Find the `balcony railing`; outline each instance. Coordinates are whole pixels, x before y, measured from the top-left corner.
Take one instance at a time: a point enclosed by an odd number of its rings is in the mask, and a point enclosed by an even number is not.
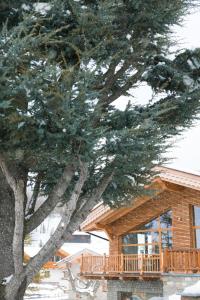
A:
[[[166,249],[162,254],[142,254],[124,255],[126,254],[106,256],[108,255],[100,256],[82,256],[81,270],[81,274],[85,276],[110,276],[114,275],[118,276],[125,275],[133,276],[150,275],[157,275],[165,272],[188,273],[193,273],[200,272],[200,249],[176,250],[170,250]]]
[[[166,272],[187,273],[199,273],[200,271],[200,249],[185,249],[181,250],[177,249],[178,250],[174,249],[170,250],[166,250],[164,256],[164,269]]]
[[[120,255],[116,255],[106,256],[108,255],[100,256],[82,256],[81,273],[84,274],[104,274],[125,273],[139,273],[141,274],[145,272],[148,273],[160,273],[161,263],[160,255],[156,254],[150,255],[126,255],[122,254]]]

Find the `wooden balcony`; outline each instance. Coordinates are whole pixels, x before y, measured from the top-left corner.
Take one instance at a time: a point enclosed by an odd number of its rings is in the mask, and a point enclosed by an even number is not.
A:
[[[134,278],[159,279],[162,273],[170,272],[181,273],[200,273],[200,249],[191,249],[187,250],[167,250],[163,253],[161,255],[157,254],[143,254],[123,255],[125,254],[106,256],[108,255],[100,256],[83,256],[81,266],[81,275],[87,278],[95,279],[110,279],[125,278],[129,279]]]
[[[126,255],[123,254],[119,255],[106,256],[108,255],[100,256],[83,256],[82,258],[81,271],[81,275],[88,278],[105,278],[109,279],[125,277],[130,278],[143,276],[144,277],[154,277],[158,278],[160,275],[160,266],[161,264],[160,255],[155,254],[153,255]]]
[[[187,249],[179,250],[174,249],[170,250],[166,250],[163,257],[163,271],[167,272],[184,273],[200,273],[200,249]]]

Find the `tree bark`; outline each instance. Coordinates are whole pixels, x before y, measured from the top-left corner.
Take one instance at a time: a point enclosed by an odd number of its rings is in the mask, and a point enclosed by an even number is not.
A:
[[[4,291],[5,285],[2,285],[4,277],[9,277],[14,271],[13,253],[12,249],[13,235],[15,222],[14,217],[15,202],[13,193],[0,169],[0,267],[0,299],[3,300],[4,298]]]

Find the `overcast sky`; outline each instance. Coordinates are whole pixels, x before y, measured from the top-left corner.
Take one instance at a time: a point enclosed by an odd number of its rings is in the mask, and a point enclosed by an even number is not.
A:
[[[174,146],[167,156],[172,158],[167,166],[180,170],[200,174],[200,120],[196,125],[186,131],[180,136],[176,137],[174,140]],[[200,36],[199,32],[200,24],[200,7],[197,11],[185,17],[185,21],[183,22],[182,26],[174,26],[174,37],[178,44],[177,49],[183,49],[185,48],[192,49],[200,47]],[[133,97],[133,102],[138,104],[147,103],[151,99],[152,93],[151,88],[143,83],[139,89],[135,90],[135,88],[131,94],[135,97]],[[130,98],[121,97],[115,101],[116,106],[120,109],[125,109],[127,102]]]
[[[198,121],[195,127],[191,128],[184,133],[181,137],[177,137],[175,145],[173,149],[169,155],[175,158],[169,165],[169,167],[177,168],[177,169],[181,170],[200,174],[200,121]],[[182,27],[175,27],[175,31],[178,38],[180,44],[180,48],[193,48],[200,47],[200,36],[199,32],[200,24],[200,8],[199,10],[185,18],[185,21]]]

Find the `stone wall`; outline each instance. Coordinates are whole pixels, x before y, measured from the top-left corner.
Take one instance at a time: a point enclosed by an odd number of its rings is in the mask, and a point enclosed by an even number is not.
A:
[[[163,296],[167,296],[171,295],[175,293],[181,293],[184,289],[186,287],[190,286],[194,284],[198,281],[200,280],[200,274],[167,274],[162,276],[163,286]]]
[[[159,297],[163,295],[163,286],[162,281],[158,280],[148,280],[150,281],[138,280],[127,281],[121,280],[108,280],[108,291],[107,300],[119,300],[123,299],[121,297],[122,293],[130,293],[137,299],[147,300],[154,296]]]
[[[198,281],[200,281],[200,274],[165,274],[161,276],[161,280],[126,280],[108,280],[107,284],[108,288],[107,300],[117,300],[130,299],[130,295],[131,296],[136,299],[141,300],[147,300],[153,297],[167,297],[173,294],[181,294],[185,287],[190,286],[194,284]],[[125,294],[128,294],[126,299]],[[124,298],[121,296],[124,295]]]

